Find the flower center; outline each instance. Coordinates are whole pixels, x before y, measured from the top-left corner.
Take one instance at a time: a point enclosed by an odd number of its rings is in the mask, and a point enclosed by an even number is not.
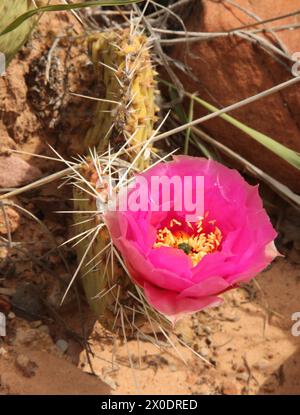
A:
[[[165,226],[164,228],[158,229],[155,243],[154,243],[153,248],[158,248],[163,246],[175,248],[183,250],[184,253],[190,257],[194,266],[196,266],[202,259],[205,255],[217,251],[222,241],[222,234],[220,230],[216,225],[216,220],[209,221],[204,225],[204,220],[202,219],[195,223],[187,222],[183,223],[175,219],[171,219],[169,226]]]

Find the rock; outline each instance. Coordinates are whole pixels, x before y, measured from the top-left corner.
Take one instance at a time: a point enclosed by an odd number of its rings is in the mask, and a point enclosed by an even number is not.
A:
[[[280,63],[258,45],[240,37],[233,35],[190,43],[190,54],[184,42],[174,46],[170,52],[171,57],[189,67],[194,79],[187,74],[177,70],[177,74],[183,83],[185,90],[192,93],[197,91],[200,97],[219,108],[232,104],[270,88],[291,78],[292,61],[281,59],[285,65]],[[269,136],[288,147],[300,152],[300,84],[291,87],[232,112],[231,115],[249,126]],[[203,129],[217,140],[223,143],[245,158],[295,191],[300,193],[300,180],[296,170],[286,162],[246,135],[220,118],[216,118],[202,124]],[[201,32],[223,32],[257,21],[231,3],[215,1],[202,1],[198,0],[185,22],[187,30]],[[264,0],[236,0],[235,3],[248,11],[257,15],[262,19],[283,15],[299,9],[300,5],[299,0]],[[300,30],[283,30],[276,33],[287,49],[290,56],[299,50]],[[294,23],[295,16],[257,27],[272,27]],[[195,104],[193,114],[195,119],[208,113],[201,106]],[[275,45],[274,35],[261,32],[257,34]]]
[[[15,232],[19,226],[20,224],[20,215],[16,210],[9,206],[2,206],[5,210],[5,215],[2,208],[1,210],[0,208],[0,235],[7,235],[9,231],[11,234]],[[0,177],[1,175],[1,170],[0,172]],[[0,179],[1,181],[1,176]]]
[[[253,368],[259,371],[265,372],[269,370],[271,366],[270,362],[266,359],[262,359],[254,364],[253,363]]]
[[[172,372],[177,372],[178,370],[177,366],[175,364],[171,364],[170,366],[169,364],[169,370]]]
[[[36,370],[38,366],[37,365],[34,361],[32,361],[26,356],[22,354],[19,354],[16,359],[15,363],[16,367],[20,370],[25,377],[31,377],[35,375]]]
[[[107,374],[106,374],[101,380],[113,390],[116,390],[118,386],[118,383],[113,379],[112,378],[112,377]]]
[[[241,365],[237,367],[236,370],[238,373],[244,373],[246,371],[246,367],[243,365]]]
[[[37,321],[32,321],[30,324],[31,327],[34,328],[39,328],[43,324],[41,320],[35,320]]]
[[[223,382],[222,389],[223,394],[228,395],[237,395],[238,393],[238,389],[236,385],[231,381],[224,380],[226,381]]]
[[[3,157],[5,156],[0,157],[0,188],[12,188],[19,187],[23,185],[34,181],[41,177],[41,171],[36,167],[31,165],[19,157],[11,155]],[[14,173],[9,175],[8,172]]]
[[[26,283],[21,285],[17,288],[16,292],[12,298],[12,303],[15,313],[19,316],[27,319],[28,320],[37,320],[37,318],[42,317],[44,313],[44,308],[43,303],[41,297],[41,293],[38,287],[31,283]]]
[[[14,342],[17,345],[31,345],[36,339],[36,332],[34,329],[30,329],[21,327],[18,327],[16,332],[16,336]]]
[[[6,358],[8,353],[6,349],[4,347],[0,347],[0,357],[2,357]]]
[[[9,312],[8,315],[8,319],[11,320],[15,319],[16,317],[15,313],[11,312]]]
[[[39,326],[38,329],[40,331],[47,334],[50,334],[50,330],[48,326],[43,324],[44,325]]]
[[[240,373],[242,374],[238,374],[236,377],[236,378],[238,381],[247,382],[249,378],[249,374],[245,373]]]
[[[233,313],[225,313],[223,312],[219,313],[220,320],[232,322],[236,322],[240,320],[240,318],[237,314]]]
[[[208,346],[212,345],[213,342],[212,341],[211,336],[210,338],[209,336],[205,338],[205,342]]]
[[[12,344],[17,347],[22,346],[30,346],[31,351],[32,350],[37,348],[45,350],[49,350],[52,347],[54,347],[53,341],[48,332],[41,330],[40,331],[40,327],[36,329],[32,328],[28,326],[21,326],[17,327],[15,336]],[[24,320],[23,323],[27,323]]]
[[[199,354],[204,357],[205,357],[209,355],[210,353],[210,349],[206,347],[202,347],[201,349],[200,347]]]
[[[63,355],[66,351],[67,351],[69,346],[68,342],[67,342],[63,339],[59,339],[56,343],[57,348],[62,352]]]
[[[264,392],[270,394],[275,392],[276,388],[273,386],[264,386],[263,389]]]
[[[212,331],[210,327],[209,326],[205,326],[203,330],[204,330],[205,334],[209,335],[210,333],[211,335]]]
[[[63,358],[53,355],[46,351],[27,349],[26,354],[30,361],[38,363],[38,369],[33,378],[26,379],[22,376],[22,372],[18,370],[21,376],[16,376],[15,361],[8,360],[6,366],[7,369],[1,373],[1,383],[6,384],[10,386],[10,393],[14,395],[41,395],[45,394],[52,395],[89,395],[93,394],[98,395],[106,395],[110,393],[110,388],[95,376],[83,372],[73,364],[70,363]]]

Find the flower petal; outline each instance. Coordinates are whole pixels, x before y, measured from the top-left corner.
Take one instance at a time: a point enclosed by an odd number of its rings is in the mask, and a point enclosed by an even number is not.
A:
[[[170,320],[174,323],[184,314],[189,313],[193,313],[201,310],[210,306],[214,306],[219,305],[223,300],[215,296],[208,296],[195,298],[191,297],[180,297],[176,292],[168,290],[161,289],[148,283],[144,283],[144,289],[145,295],[149,303],[156,309],[165,315]]]
[[[138,285],[143,286],[145,281],[157,286],[157,287],[180,292],[186,288],[192,285],[192,280],[182,276],[177,273],[162,267],[155,267],[149,259],[145,258],[133,244],[129,244],[125,239],[120,239],[119,242],[120,249],[131,276]]]

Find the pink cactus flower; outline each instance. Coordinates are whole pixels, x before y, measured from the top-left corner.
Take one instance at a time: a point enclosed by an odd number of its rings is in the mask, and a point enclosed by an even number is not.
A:
[[[258,192],[258,186],[250,186],[239,173],[214,161],[196,157],[178,156],[173,161],[156,165],[140,175],[150,184],[151,178],[165,176],[171,178],[175,176],[194,178],[204,176],[201,190],[194,179],[189,186],[182,184],[182,194],[190,190],[194,198],[196,191],[203,190],[203,215],[193,222],[187,219],[188,212],[184,209],[179,211],[175,209],[175,189],[167,194],[171,208],[167,211],[162,209],[165,197],[160,192],[154,205],[149,195],[147,209],[136,211],[132,210],[129,203],[127,210],[106,211],[104,218],[113,241],[123,258],[133,282],[143,289],[148,302],[156,309],[174,322],[183,314],[192,313],[213,305],[219,305],[222,301],[219,294],[235,287],[241,282],[248,281],[265,268],[278,254],[273,241],[276,235]],[[132,191],[139,192],[138,186],[134,186],[125,196],[120,192],[119,199],[129,198]],[[140,196],[145,197],[144,190],[140,190]]]

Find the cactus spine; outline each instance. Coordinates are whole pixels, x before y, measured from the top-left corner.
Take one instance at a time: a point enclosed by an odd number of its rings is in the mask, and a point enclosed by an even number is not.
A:
[[[137,146],[130,153],[130,159],[134,158],[141,148],[138,144],[143,144],[152,134],[158,108],[155,103],[156,85],[155,77],[156,73],[152,66],[148,39],[142,35],[131,35],[129,29],[119,31],[112,31],[96,34],[91,36],[88,43],[91,57],[98,77],[104,84],[106,101],[100,101],[97,106],[93,125],[88,132],[84,141],[84,148],[96,146],[100,153],[107,151],[109,142],[112,148],[121,145],[132,136],[128,146]],[[148,146],[146,150],[140,155],[135,166],[140,170],[148,166],[149,162],[151,146]]]

